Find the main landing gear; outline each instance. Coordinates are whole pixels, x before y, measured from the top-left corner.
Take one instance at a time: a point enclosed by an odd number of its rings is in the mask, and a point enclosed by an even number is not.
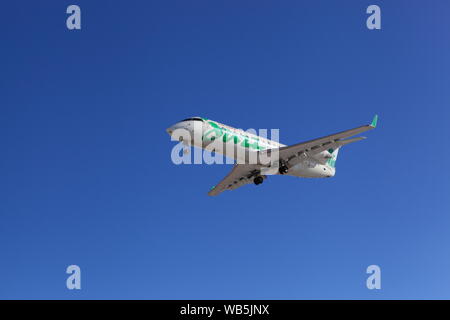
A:
[[[263,183],[264,179],[262,176],[258,176],[256,177],[255,177],[253,181],[255,185],[259,185],[259,184]]]
[[[289,168],[285,165],[281,165],[279,168],[279,173],[283,175],[284,174],[288,173]]]

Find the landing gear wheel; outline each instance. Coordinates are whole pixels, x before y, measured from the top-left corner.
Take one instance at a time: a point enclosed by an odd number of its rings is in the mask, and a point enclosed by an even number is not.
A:
[[[255,180],[253,180],[255,185],[257,185],[261,184],[264,180],[265,179],[261,176],[258,176],[253,179]]]
[[[281,174],[285,174],[287,173],[289,169],[286,165],[283,165],[279,167],[279,173]]]

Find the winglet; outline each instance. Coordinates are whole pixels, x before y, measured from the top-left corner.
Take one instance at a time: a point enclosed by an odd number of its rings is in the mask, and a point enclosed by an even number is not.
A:
[[[371,124],[370,125],[371,127],[376,128],[377,123],[378,119],[378,115],[375,115],[373,119]]]

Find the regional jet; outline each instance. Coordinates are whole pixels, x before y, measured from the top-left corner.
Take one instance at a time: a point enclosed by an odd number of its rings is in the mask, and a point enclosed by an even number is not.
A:
[[[233,190],[250,183],[258,185],[264,182],[268,175],[289,175],[298,177],[313,178],[333,177],[336,171],[335,165],[339,149],[343,146],[366,138],[361,136],[350,138],[358,134],[376,128],[378,117],[376,114],[370,124],[315,139],[288,146],[272,140],[201,117],[194,117],[182,120],[166,130],[173,140],[179,140],[185,145],[197,147],[223,155],[236,161],[230,173],[209,191],[208,195],[215,196],[226,190]],[[275,161],[261,161],[264,157],[268,158],[272,155],[276,155]],[[184,135],[180,135],[180,130],[188,134],[188,138]],[[173,137],[177,135],[178,139]]]

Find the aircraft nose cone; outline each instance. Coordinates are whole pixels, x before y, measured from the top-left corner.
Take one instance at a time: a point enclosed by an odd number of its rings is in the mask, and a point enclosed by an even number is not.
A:
[[[166,132],[170,135],[172,135],[173,130],[174,132],[173,127],[170,127],[166,129]]]
[[[180,128],[180,124],[178,123],[176,124],[175,124],[166,129],[166,131],[171,137],[173,133],[173,132],[178,129]]]

